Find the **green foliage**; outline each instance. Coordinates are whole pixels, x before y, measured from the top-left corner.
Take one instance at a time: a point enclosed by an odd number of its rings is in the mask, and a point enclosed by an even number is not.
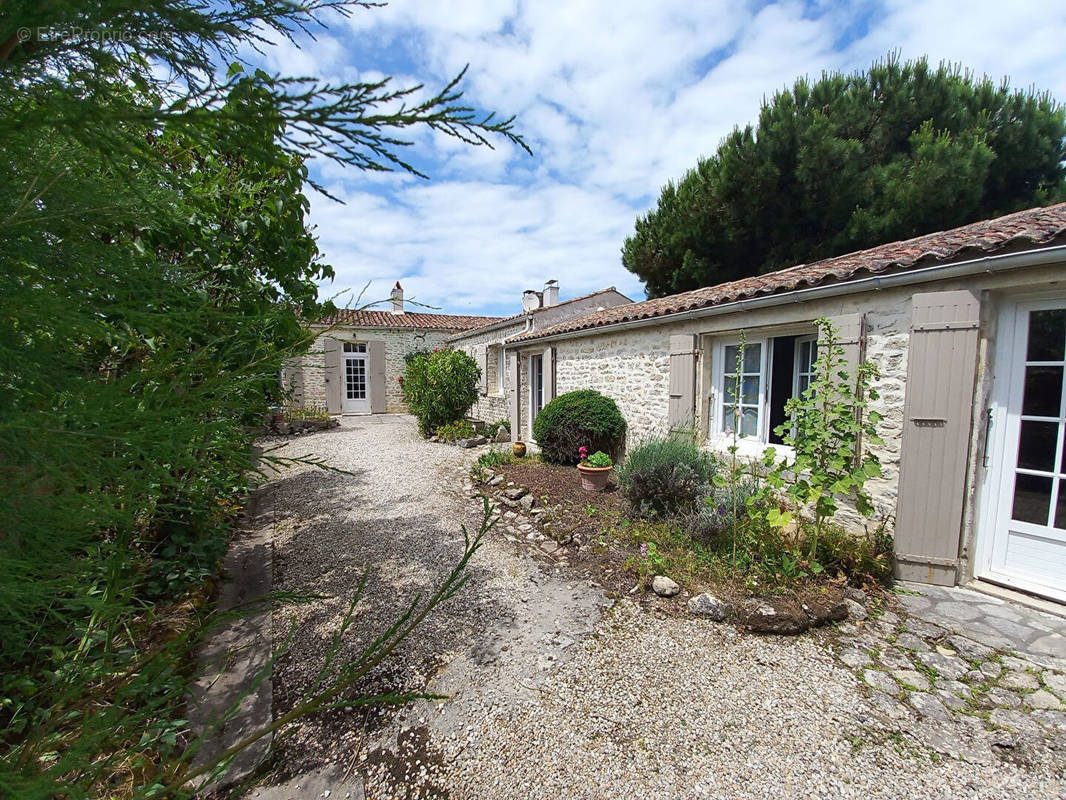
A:
[[[837,525],[827,523],[816,536],[811,523],[804,523],[804,538],[808,540],[815,538],[817,543],[813,559],[828,571],[845,575],[851,584],[860,585],[874,583],[888,586],[891,582],[894,562],[894,544],[892,535],[888,532],[888,518],[879,521],[873,530],[867,529],[863,535],[857,535]]]
[[[404,374],[400,379],[406,403],[418,422],[419,429],[423,436],[428,436],[441,427],[463,418],[477,400],[478,394],[478,383],[481,372],[475,360],[464,352],[447,349],[438,349],[430,353],[413,358],[407,363]]]
[[[17,3],[5,8],[6,37],[0,48],[0,151],[6,172],[0,184],[0,376],[0,729],[0,797],[184,797],[189,768],[182,713],[199,623],[187,610],[203,604],[203,577],[213,573],[258,467],[252,441],[269,409],[284,401],[277,378],[284,360],[307,350],[312,341],[303,324],[333,309],[318,302],[317,284],[332,276],[307,225],[306,160],[314,155],[367,170],[403,168],[401,131],[424,125],[475,143],[498,134],[523,146],[506,121],[495,123],[462,106],[454,84],[399,111],[395,107],[418,88],[394,90],[383,82],[334,86],[216,65],[312,25],[330,8],[344,14],[360,3],[326,0],[287,3],[246,0],[194,4],[157,0],[104,0],[92,3]],[[376,651],[327,679],[299,713],[315,711],[394,647],[382,640]],[[401,633],[422,616],[420,608],[389,630]]]
[[[586,459],[583,463],[590,467],[597,468],[607,468],[612,466],[613,462],[609,455],[601,451],[596,451]]]
[[[460,420],[438,427],[435,432],[436,436],[442,441],[449,442],[453,442],[457,440],[471,438],[476,435],[476,431],[472,423],[464,420]]]
[[[618,471],[619,486],[625,499],[643,515],[657,517],[687,512],[694,507],[702,492],[706,490],[717,471],[715,460],[690,437],[673,435],[664,437],[651,438],[634,447]]]
[[[533,425],[534,436],[546,460],[556,463],[573,465],[579,461],[579,449],[584,446],[587,451],[601,450],[610,453],[616,452],[625,434],[625,421],[614,400],[594,390],[579,390],[561,395],[549,402],[535,419]]]
[[[651,297],[719,283],[947,228],[1033,206],[1054,203],[1064,198],[1066,111],[1046,93],[1020,92],[948,65],[932,68],[925,60],[903,63],[891,57],[853,75],[825,74],[814,83],[804,78],[763,105],[756,125],[734,130],[710,158],[703,159],[678,182],[665,185],[655,209],[639,219],[623,250],[623,264],[642,279]]]
[[[503,429],[510,433],[510,419],[501,419],[496,421],[492,422],[487,425],[485,435],[491,438],[497,435],[501,429]]]
[[[876,428],[882,416],[867,409],[868,402],[879,397],[869,382],[878,375],[876,369],[869,361],[859,365],[855,376],[849,373],[838,333],[828,319],[821,318],[816,321],[819,332],[819,350],[810,386],[799,398],[792,398],[786,404],[786,413],[791,421],[778,427],[776,431],[794,451],[793,457],[776,460],[775,450],[768,447],[762,462],[769,470],[765,480],[770,491],[787,487],[785,494],[800,510],[811,509],[814,520],[810,549],[812,554],[817,551],[819,538],[826,524],[836,513],[841,499],[851,500],[860,514],[868,517],[873,511],[872,500],[863,487],[868,480],[882,475],[877,456],[865,449],[862,445],[883,445]],[[785,527],[793,521],[793,513],[770,506],[766,513],[769,524],[774,527]]]
[[[477,467],[492,468],[514,463],[517,461],[510,449],[501,449],[491,448],[490,450],[479,455],[476,463]]]
[[[283,412],[286,420],[293,421],[313,421],[324,422],[329,420],[330,416],[325,406],[320,404],[298,406],[286,405]]]

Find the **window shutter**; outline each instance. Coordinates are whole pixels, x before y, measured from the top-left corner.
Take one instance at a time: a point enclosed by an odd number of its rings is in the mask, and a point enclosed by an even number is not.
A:
[[[486,345],[481,347],[479,352],[481,365],[480,390],[482,394],[487,394],[489,390],[489,361],[490,347]]]
[[[668,422],[670,430],[690,428],[694,425],[695,413],[696,335],[670,335],[669,399]]]
[[[325,391],[328,414],[342,414],[341,391],[343,379],[341,357],[342,346],[338,340],[331,338],[325,338]]]
[[[507,393],[508,391],[509,415],[511,426],[512,440],[517,442],[522,440],[520,421],[520,397],[519,393],[521,389],[521,359],[518,351],[513,351],[513,360],[506,353],[504,359],[505,369],[511,370],[511,378],[508,382]]]
[[[556,351],[554,347],[548,347],[543,354],[544,374],[543,401],[546,406],[556,395]]]
[[[844,351],[843,355],[845,367],[850,375],[857,376],[857,368],[863,359],[865,347],[864,313],[856,313],[830,317],[829,321],[837,332],[838,344]],[[823,340],[820,331],[819,336],[819,345],[821,348]]]
[[[969,441],[970,437],[980,317],[980,301],[972,292],[964,290],[913,295],[899,483],[895,525],[896,575],[902,579],[942,585],[956,584]]]
[[[386,409],[385,345],[383,340],[368,341],[370,396],[372,413],[384,413]]]

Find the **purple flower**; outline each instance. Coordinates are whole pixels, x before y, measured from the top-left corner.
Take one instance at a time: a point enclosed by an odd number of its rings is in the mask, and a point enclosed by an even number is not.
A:
[[[648,554],[648,547],[647,543],[642,543],[640,548],[641,556],[645,558]]]
[[[717,513],[720,515],[725,515],[726,513],[726,507],[722,504],[720,503],[717,508]]]

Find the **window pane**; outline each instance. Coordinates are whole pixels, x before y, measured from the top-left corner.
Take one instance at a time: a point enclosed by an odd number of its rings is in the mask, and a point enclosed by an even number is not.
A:
[[[1045,416],[1058,417],[1060,413],[1060,404],[1062,385],[1063,367],[1029,366],[1026,369],[1022,414],[1026,416]]]
[[[1031,312],[1029,322],[1029,337],[1026,360],[1031,361],[1060,361],[1064,359],[1064,347],[1066,347],[1066,309],[1047,310]]]
[[[744,354],[744,372],[758,374],[761,367],[761,343],[747,343]]]
[[[1066,530],[1066,481],[1059,480],[1059,490],[1056,506],[1054,525],[1055,528]]]
[[[735,405],[727,404],[723,406],[722,425],[722,432],[729,433],[734,430],[737,423],[736,416],[737,410]]]
[[[1059,424],[1051,422],[1022,421],[1017,464],[1020,468],[1048,471],[1053,471]]]
[[[723,368],[727,373],[736,371],[739,347],[736,345],[728,345],[724,347]]]
[[[1013,504],[1012,519],[1047,526],[1052,484],[1052,479],[1048,477],[1017,474]]]
[[[760,378],[757,376],[747,376],[742,379],[742,397],[741,401],[743,404],[754,405],[758,404],[760,393]]]
[[[810,385],[810,376],[806,375],[799,376],[798,387],[800,397],[809,387]]]
[[[756,436],[758,433],[758,414],[757,409],[747,408],[743,408],[742,411],[740,433],[745,436]]]
[[[736,375],[732,375],[726,374],[724,380],[724,390],[725,402],[730,404],[736,402]]]

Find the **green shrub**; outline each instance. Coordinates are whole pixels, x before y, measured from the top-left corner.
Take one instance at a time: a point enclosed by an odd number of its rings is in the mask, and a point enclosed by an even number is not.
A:
[[[702,492],[706,491],[717,469],[716,463],[711,455],[701,450],[695,442],[685,437],[669,436],[649,439],[634,448],[617,472],[621,493],[632,506],[645,516],[660,517],[688,511],[694,507]]]
[[[452,442],[461,439],[473,438],[476,434],[476,430],[470,422],[463,420],[460,420],[441,426],[436,429],[436,435],[441,441]]]
[[[497,449],[493,448],[479,456],[476,463],[478,467],[492,468],[513,463],[517,460],[510,449]]]
[[[510,420],[506,419],[501,419],[490,423],[486,426],[485,435],[491,438],[497,435],[501,428],[507,430],[510,434]]]
[[[477,388],[481,372],[475,360],[463,352],[439,348],[430,353],[418,353],[407,362],[404,375],[400,380],[406,402],[411,412],[417,419],[420,432],[423,436],[429,436],[439,428],[463,418],[477,400],[478,392]]]
[[[558,396],[544,407],[533,423],[534,436],[546,460],[561,464],[576,464],[579,459],[579,448],[583,446],[590,451],[602,450],[608,453],[616,453],[625,434],[626,424],[615,402],[611,399],[594,390],[579,390]]]

